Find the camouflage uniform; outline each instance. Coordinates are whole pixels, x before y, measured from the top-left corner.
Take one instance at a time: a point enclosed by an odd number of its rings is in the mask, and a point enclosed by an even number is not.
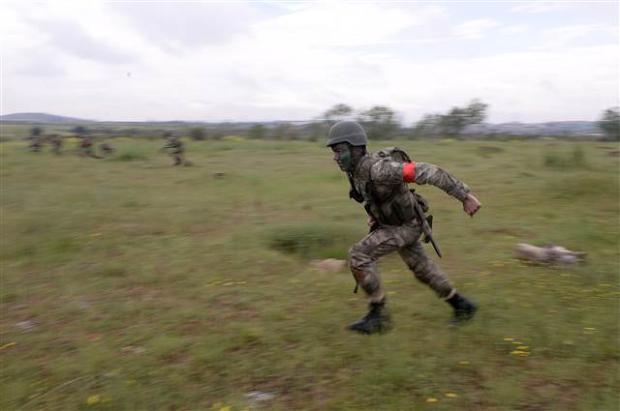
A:
[[[176,137],[169,137],[167,142],[162,149],[171,149],[169,153],[174,159],[174,166],[179,165],[184,163],[183,156],[184,150],[183,143]]]
[[[95,154],[93,152],[93,142],[91,137],[89,136],[81,136],[81,140],[79,144],[79,154],[82,156],[95,157]]]
[[[349,261],[351,270],[356,280],[369,297],[371,302],[378,302],[384,300],[384,293],[380,280],[376,262],[379,258],[396,250],[418,280],[427,285],[441,298],[448,298],[455,292],[451,282],[435,263],[428,257],[420,241],[422,230],[420,223],[415,217],[414,210],[415,197],[403,179],[403,168],[404,164],[376,154],[366,154],[357,165],[352,174],[352,185],[361,196],[369,213],[377,224],[375,229],[349,250]],[[432,164],[417,162],[415,166],[415,184],[431,184],[441,189],[450,195],[462,201],[470,191],[468,187],[440,168]]]
[[[407,183],[431,184],[463,202],[464,211],[473,216],[481,205],[467,186],[440,168],[432,164],[412,162],[403,151],[392,148],[373,154],[366,152],[367,136],[362,126],[354,121],[341,121],[331,127],[326,145],[332,149],[335,160],[342,171],[346,172],[351,186],[349,196],[362,204],[371,218],[372,226],[369,234],[349,249],[349,265],[358,285],[365,291],[369,298],[369,313],[349,326],[350,330],[367,334],[384,331],[390,328],[390,316],[385,307],[386,302],[377,267],[377,259],[396,250],[418,280],[429,286],[454,309],[452,323],[456,324],[472,319],[477,309],[476,305],[456,291],[448,278],[426,254],[419,239],[424,232],[427,237],[430,231],[424,228],[416,210],[424,211],[425,201],[408,187]]]
[[[101,143],[99,147],[101,152],[104,157],[106,157],[113,154],[115,151],[115,149],[111,144],[107,143]]]
[[[55,154],[61,154],[62,150],[63,141],[61,136],[56,135],[52,135],[48,137],[52,147],[52,152]]]
[[[39,152],[43,146],[43,142],[41,136],[37,135],[33,135],[29,137],[31,141],[29,145],[29,149],[33,152]]]
[[[29,146],[28,146],[31,151],[35,152],[39,152],[43,146],[44,140],[42,133],[42,129],[39,127],[34,127],[29,131],[31,132],[29,138],[28,136],[28,140],[30,140]]]

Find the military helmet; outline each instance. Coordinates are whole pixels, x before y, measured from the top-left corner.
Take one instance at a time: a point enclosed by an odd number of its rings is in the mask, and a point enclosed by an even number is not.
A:
[[[329,131],[326,146],[331,146],[340,143],[346,142],[353,146],[366,146],[368,142],[366,132],[360,124],[354,121],[340,121],[332,126]]]

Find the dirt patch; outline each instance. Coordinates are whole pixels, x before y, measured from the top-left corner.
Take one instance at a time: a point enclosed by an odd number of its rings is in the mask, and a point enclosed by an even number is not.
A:
[[[528,399],[519,406],[519,410],[536,411],[547,410],[551,408],[564,409],[574,409],[574,405],[581,397],[583,393],[583,386],[567,381],[561,381],[549,380],[538,378],[532,378],[524,383],[525,390],[531,394]]]
[[[484,234],[497,235],[517,237],[523,237],[531,234],[525,230],[519,228],[507,227],[498,227],[496,228],[478,229],[474,231],[478,234]]]

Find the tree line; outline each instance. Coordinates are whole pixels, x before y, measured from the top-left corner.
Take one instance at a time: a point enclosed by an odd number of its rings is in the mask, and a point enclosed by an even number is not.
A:
[[[360,111],[356,113],[353,108],[345,104],[337,104],[325,112],[322,117],[324,121],[328,126],[339,120],[354,119],[364,125],[367,131],[369,139],[389,139],[395,137],[403,137],[412,139],[421,138],[461,138],[465,129],[469,126],[483,123],[486,119],[489,106],[478,99],[474,99],[464,106],[454,106],[444,113],[432,113],[423,115],[421,119],[410,127],[406,127],[401,124],[395,111],[388,106],[375,106],[367,110]],[[602,112],[597,122],[598,128],[603,135],[603,140],[612,141],[620,141],[620,107],[611,107]]]
[[[439,113],[427,114],[410,129],[405,133],[412,137],[441,137],[458,138],[467,126],[481,123],[486,119],[488,106],[476,98],[463,107],[453,107],[444,114]],[[325,112],[323,117],[328,124],[340,120],[353,118],[362,124],[366,129],[369,139],[388,139],[403,134],[403,127],[395,111],[389,107],[382,105],[374,106],[367,110],[360,111],[356,117],[353,108],[345,104],[337,104]]]
[[[423,115],[420,120],[409,126],[405,126],[394,109],[384,105],[377,105],[368,109],[356,110],[349,105],[342,103],[336,104],[310,121],[302,122],[286,122],[195,124],[191,125],[179,122],[173,124],[157,123],[125,127],[107,124],[91,125],[87,128],[81,125],[70,128],[69,133],[80,135],[91,133],[103,138],[121,136],[148,138],[159,138],[167,132],[172,132],[179,136],[188,137],[194,141],[217,140],[229,135],[236,135],[252,139],[291,140],[304,140],[319,141],[325,138],[331,125],[341,120],[355,120],[362,124],[371,140],[401,138],[410,139],[433,138],[462,138],[467,126],[481,124],[486,120],[489,105],[475,98],[462,106],[455,106],[443,113],[430,113]],[[603,140],[612,141],[620,141],[620,111],[618,107],[611,107],[602,112],[597,122]],[[37,135],[41,130],[34,130],[31,135]]]

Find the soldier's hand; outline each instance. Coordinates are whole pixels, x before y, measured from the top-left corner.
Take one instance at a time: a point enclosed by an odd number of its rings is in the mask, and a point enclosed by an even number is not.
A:
[[[472,217],[476,212],[480,209],[481,205],[480,201],[472,194],[470,193],[471,194],[467,194],[467,196],[463,201],[463,208],[466,213]]]
[[[369,216],[367,220],[367,224],[369,227],[373,227],[376,223],[376,222],[373,218]]]

